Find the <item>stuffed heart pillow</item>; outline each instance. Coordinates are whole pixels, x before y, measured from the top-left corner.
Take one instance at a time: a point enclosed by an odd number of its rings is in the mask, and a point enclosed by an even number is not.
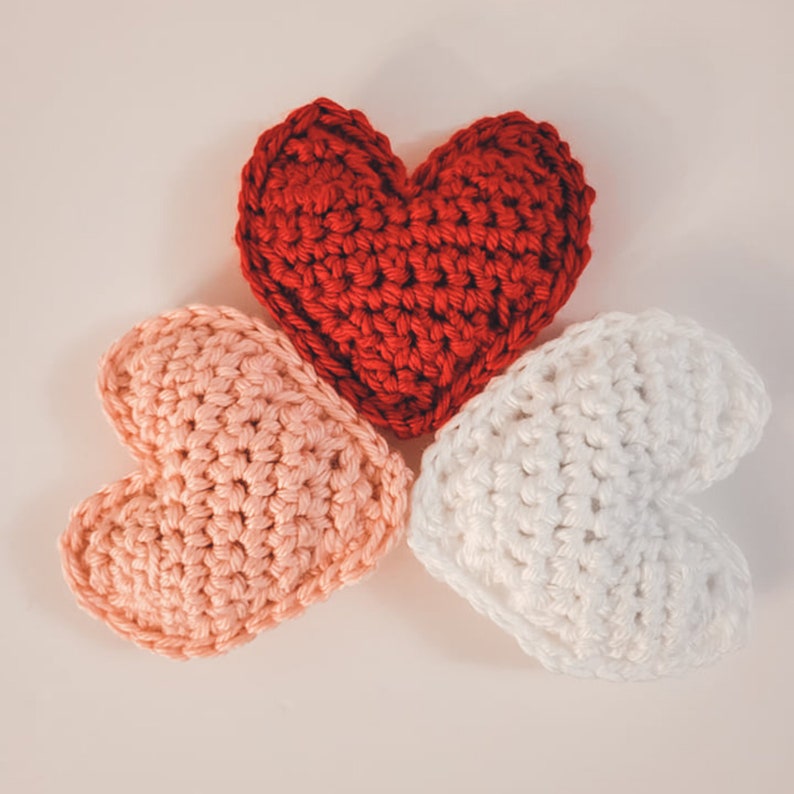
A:
[[[523,356],[440,431],[422,459],[422,470],[414,488],[408,542],[430,573],[448,584],[517,639],[523,649],[554,671],[623,679],[653,678],[708,663],[742,644],[746,632],[751,592],[748,568],[741,551],[686,498],[727,475],[757,443],[770,411],[762,380],[726,341],[706,332],[691,321],[652,311],[641,315],[611,314],[567,329],[563,336]]]
[[[367,573],[402,535],[411,476],[398,452],[390,452],[384,439],[303,362],[285,336],[232,309],[192,306],[146,321],[129,332],[108,351],[100,365],[99,386],[106,412],[123,442],[138,459],[139,470],[95,493],[76,508],[60,543],[65,577],[82,607],[140,645],[174,658],[212,655],[233,648]]]
[[[322,99],[293,112],[285,122],[263,133],[243,173],[237,233],[244,273],[255,294],[287,332],[301,355],[369,420],[408,438],[440,427],[495,374],[513,361],[567,300],[589,258],[589,210],[595,194],[585,182],[582,169],[551,124],[533,122],[518,111],[478,121],[435,150],[412,175],[361,113]]]

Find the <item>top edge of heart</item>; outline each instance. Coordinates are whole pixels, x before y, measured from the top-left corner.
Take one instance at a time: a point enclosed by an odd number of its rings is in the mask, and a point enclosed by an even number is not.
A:
[[[523,135],[545,140],[559,147],[562,156],[572,167],[581,171],[581,164],[571,156],[569,144],[561,138],[555,126],[546,121],[536,122],[520,110],[513,110],[494,116],[485,116],[457,130],[443,143],[433,148],[410,174],[401,157],[394,152],[389,137],[375,128],[363,111],[345,107],[327,97],[322,97],[290,112],[283,121],[263,131],[256,142],[255,151],[267,151],[266,163],[274,161],[290,139],[303,136],[312,127],[321,126],[329,130],[345,129],[345,136],[352,136],[350,141],[378,156],[380,175],[388,181],[392,189],[406,197],[424,187],[443,166],[449,156],[484,146],[479,137],[486,132],[495,134],[512,128],[517,136]],[[581,194],[586,212],[595,200],[597,191],[586,183]],[[244,177],[253,164],[250,160],[244,169]],[[257,175],[257,181],[262,180],[266,175],[261,173]],[[244,209],[241,195],[240,210]]]
[[[645,344],[658,367],[668,375],[671,362],[662,357],[681,353],[685,345],[689,360],[685,363],[703,367],[698,373],[704,392],[698,396],[701,424],[691,438],[680,428],[672,428],[683,436],[678,440],[675,432],[667,441],[672,449],[686,438],[691,447],[687,452],[696,457],[699,466],[674,479],[673,490],[697,492],[730,475],[743,457],[751,452],[759,442],[771,412],[771,402],[762,378],[727,339],[704,328],[692,319],[673,315],[659,309],[650,309],[636,314],[620,312],[600,313],[593,319],[568,326],[560,336],[525,354],[489,383],[485,390],[471,399],[455,417],[436,433],[435,443],[424,453],[431,457],[446,443],[451,443],[458,434],[468,432],[496,410],[504,411],[519,394],[531,394],[541,388],[549,373],[563,372],[575,379],[578,356],[592,352],[605,358],[604,366],[609,369],[626,363],[634,354],[625,352],[625,345]],[[687,380],[693,374],[684,371],[681,375]],[[660,397],[673,399],[667,391]],[[672,450],[684,454],[684,448]],[[640,373],[646,379],[649,373]]]
[[[142,396],[135,392],[135,375],[143,368],[151,366],[153,357],[163,357],[162,344],[170,340],[174,347],[190,336],[206,332],[212,335],[227,333],[234,337],[236,344],[249,347],[248,352],[270,355],[285,371],[306,396],[320,404],[330,419],[341,423],[361,442],[366,442],[374,462],[384,465],[387,459],[394,456],[385,440],[376,429],[327,383],[319,377],[313,367],[300,356],[284,332],[269,327],[260,320],[230,307],[192,304],[150,318],[137,324],[110,346],[99,361],[97,385],[104,411],[122,443],[142,462],[150,458],[157,453],[157,445],[145,437],[132,405]]]

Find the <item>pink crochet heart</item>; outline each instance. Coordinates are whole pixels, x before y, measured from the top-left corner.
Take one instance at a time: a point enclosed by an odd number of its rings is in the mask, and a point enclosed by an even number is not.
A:
[[[81,502],[60,541],[65,576],[82,607],[137,644],[174,658],[214,655],[238,645],[365,575],[394,544],[404,529],[410,472],[399,455],[299,357],[285,335],[231,309],[194,306],[157,317],[132,329],[108,351],[100,365],[99,387],[106,412],[123,442],[139,461],[140,469]]]

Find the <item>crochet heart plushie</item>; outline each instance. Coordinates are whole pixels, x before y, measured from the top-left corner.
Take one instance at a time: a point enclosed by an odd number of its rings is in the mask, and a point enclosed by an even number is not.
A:
[[[589,258],[589,210],[595,194],[586,184],[582,169],[552,125],[534,122],[517,112],[480,120],[454,135],[409,176],[384,135],[375,131],[363,114],[322,99],[293,112],[285,122],[263,133],[243,173],[237,232],[243,270],[255,294],[287,332],[301,355],[368,419],[406,438],[441,426],[496,373],[512,362],[566,301]]]
[[[686,498],[733,472],[738,460],[757,444],[770,411],[762,380],[729,344],[692,323],[656,311],[640,315],[610,314],[568,329],[560,338],[524,355],[445,426],[425,453],[413,496],[408,542],[430,573],[448,584],[517,639],[523,649],[554,671],[619,679],[649,679],[709,663],[744,642],[751,594],[749,570],[740,549]]]
[[[106,412],[123,442],[137,458],[140,469],[88,498],[77,507],[60,542],[65,575],[81,606],[122,635],[147,648],[175,658],[213,655],[238,645],[366,574],[402,534],[411,475],[398,453],[390,452],[384,439],[303,362],[285,336],[231,309],[193,306],[149,320],[130,331],[107,352],[100,366],[99,386]]]

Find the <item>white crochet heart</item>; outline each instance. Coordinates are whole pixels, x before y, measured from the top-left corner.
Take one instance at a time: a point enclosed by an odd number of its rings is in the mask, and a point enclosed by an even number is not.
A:
[[[613,313],[569,328],[561,337],[523,356],[441,429],[424,455],[421,474],[414,488],[408,543],[428,571],[517,638],[522,648],[551,670],[616,679],[650,679],[708,663],[745,642],[752,588],[747,563],[738,547],[685,498],[733,472],[738,460],[757,444],[770,411],[763,381],[728,342],[703,330],[694,322],[654,311],[636,315]]]

